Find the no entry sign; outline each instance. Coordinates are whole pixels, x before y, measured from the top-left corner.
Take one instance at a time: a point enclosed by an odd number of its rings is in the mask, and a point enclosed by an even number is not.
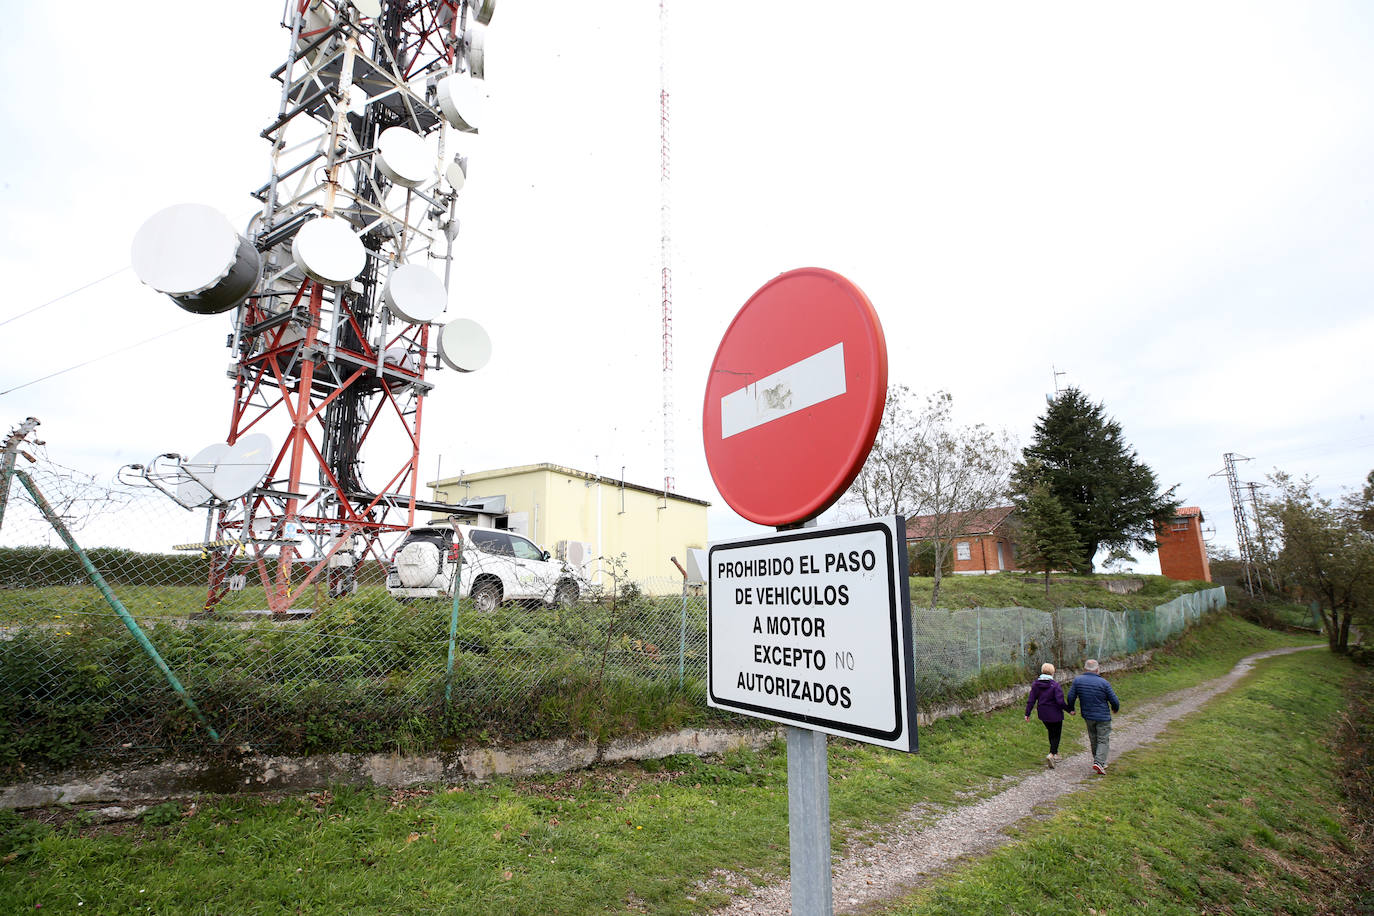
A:
[[[714,543],[709,547],[709,639],[708,704],[746,714],[906,751],[916,750],[909,595],[906,576],[905,525],[899,516],[837,526],[793,530],[761,537]]]
[[[779,275],[751,296],[725,332],[708,376],[703,413],[704,448],[710,471],[721,496],[740,515],[760,525],[781,526],[812,519],[833,503],[849,486],[862,468],[881,422],[887,389],[887,354],[885,338],[875,310],[863,292],[843,276],[822,268],[803,268]]]

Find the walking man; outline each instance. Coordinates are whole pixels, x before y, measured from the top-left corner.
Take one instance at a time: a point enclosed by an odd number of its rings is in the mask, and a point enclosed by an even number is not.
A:
[[[1111,686],[1099,673],[1099,662],[1095,659],[1089,659],[1084,663],[1085,672],[1074,678],[1068,691],[1066,699],[1068,712],[1072,715],[1076,703],[1081,703],[1081,714],[1086,727],[1094,762],[1091,767],[1098,775],[1106,772],[1113,712],[1119,711],[1119,701]]]

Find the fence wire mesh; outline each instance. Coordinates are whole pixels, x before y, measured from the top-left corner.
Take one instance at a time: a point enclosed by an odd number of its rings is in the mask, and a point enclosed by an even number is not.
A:
[[[27,471],[81,551],[69,546],[16,475],[0,520],[0,772],[11,777],[88,758],[117,758],[163,751],[250,746],[285,753],[430,747],[466,737],[537,737],[577,730],[587,704],[613,704],[618,692],[702,704],[707,661],[706,598],[678,581],[615,579],[595,598],[565,608],[513,603],[486,614],[447,599],[399,601],[386,591],[381,563],[362,570],[356,594],[332,599],[324,587],[305,594],[299,618],[273,617],[252,581],[205,614],[209,559],[196,548],[171,553],[170,545],[198,545],[206,536],[205,512],[186,511],[161,494],[116,482],[106,483],[42,461]],[[1224,602],[1222,589],[1182,597],[1151,611],[991,608],[948,611],[912,608],[917,698],[941,698],[995,669],[1034,670],[1044,660],[1073,666],[1089,655],[1104,659],[1160,644]],[[108,595],[95,585],[82,553],[108,586]]]

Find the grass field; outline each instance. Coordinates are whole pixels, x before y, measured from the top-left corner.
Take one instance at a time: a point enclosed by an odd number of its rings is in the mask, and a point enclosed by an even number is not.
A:
[[[787,866],[785,753],[775,745],[759,753],[741,752],[710,761],[684,756],[551,778],[395,792],[334,791],[277,800],[221,799],[193,808],[173,803],[152,809],[138,825],[84,828],[78,816],[55,829],[28,821],[8,824],[1,854],[10,858],[0,874],[0,910],[65,912],[260,913],[384,913],[415,912],[541,914],[622,911],[695,914],[728,900],[732,889],[714,871],[727,868],[746,882],[783,874]],[[832,740],[829,757],[834,839],[889,821],[917,802],[948,806],[973,798],[1002,776],[1039,768],[1043,735],[1024,727],[1018,710],[946,720],[922,731],[920,754],[904,755]],[[1244,654],[1303,641],[1221,616],[1195,629],[1147,671],[1112,678],[1127,707],[1225,673]],[[1310,699],[1294,685],[1310,689],[1314,710],[1303,720],[1302,747],[1316,762],[1308,797],[1325,806],[1331,797],[1313,742],[1331,725],[1328,679],[1278,677],[1285,710]],[[1228,720],[1226,736],[1243,760],[1272,753],[1272,735]],[[1200,786],[1216,783],[1224,771],[1200,764],[1184,771]],[[1329,813],[1307,845],[1339,833]],[[1125,760],[1113,768],[1113,785],[1131,786],[1131,777],[1114,777],[1137,766]],[[1137,867],[1127,858],[1100,863],[1107,872]],[[1332,663],[1324,651],[1299,656]],[[1287,825],[1269,828],[1276,837],[1289,837]]]
[[[1118,913],[1186,914],[1207,913],[1365,913],[1344,873],[1354,864],[1352,840],[1340,819],[1339,767],[1330,740],[1347,706],[1340,682],[1356,677],[1351,665],[1322,651],[1265,660],[1242,686],[1212,702],[1203,712],[1174,725],[1157,745],[1122,757],[1092,790],[1069,797],[1052,817],[1028,824],[1014,844],[948,876],[888,911],[896,916]],[[1367,675],[1357,689],[1369,690]]]
[[[938,606],[947,609],[979,607],[990,608],[1024,607],[1048,610],[1058,607],[1087,607],[1111,610],[1148,610],[1182,595],[1213,587],[1212,583],[1197,581],[1177,581],[1154,575],[1053,576],[1047,596],[1042,577],[1018,573],[1000,573],[991,575],[942,576]],[[934,585],[933,577],[913,577],[909,578],[913,607],[929,607]],[[1130,594],[1116,594],[1108,590],[1107,582],[1135,579],[1143,585],[1139,590]]]

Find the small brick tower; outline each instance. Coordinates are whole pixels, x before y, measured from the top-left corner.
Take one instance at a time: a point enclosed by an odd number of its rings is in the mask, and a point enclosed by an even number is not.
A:
[[[1173,519],[1166,525],[1156,525],[1156,540],[1158,545],[1161,574],[1171,579],[1183,581],[1193,580],[1212,581],[1201,528],[1204,517],[1199,507],[1181,507]]]

